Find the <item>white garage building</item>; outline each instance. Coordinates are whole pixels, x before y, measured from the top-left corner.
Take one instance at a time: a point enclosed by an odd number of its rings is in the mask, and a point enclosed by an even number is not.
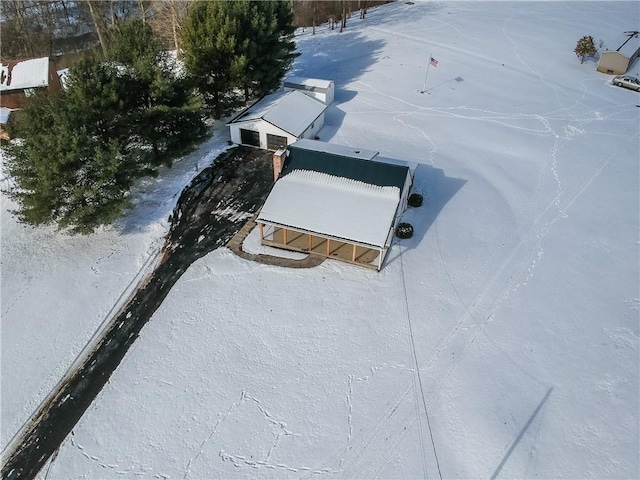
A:
[[[287,146],[299,139],[306,138],[313,138],[324,125],[326,104],[296,89],[282,92],[277,92],[264,97],[243,111],[228,124],[230,130],[232,143],[258,147],[263,149],[274,150]]]

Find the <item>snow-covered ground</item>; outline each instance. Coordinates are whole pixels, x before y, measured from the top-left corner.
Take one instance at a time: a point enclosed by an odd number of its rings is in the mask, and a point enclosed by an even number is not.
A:
[[[435,478],[639,478],[639,342],[640,95],[610,85],[610,77],[596,72],[594,58],[581,63],[572,50],[583,34],[606,40],[640,25],[640,12],[636,2],[418,2],[411,6],[401,2],[371,10],[363,22],[354,15],[343,34],[325,29],[301,34],[294,74],[334,79],[338,90],[320,139],[380,151],[382,156],[417,162],[415,189],[426,197],[425,205],[404,214],[417,230],[412,239],[395,243],[380,273],[330,260],[311,270],[293,270],[251,263],[222,248],[195,263],[179,281],[106,386],[42,474],[52,478]],[[193,173],[197,153],[186,166],[143,187],[152,205],[141,204],[117,229],[106,229],[88,238],[69,238],[47,230],[18,227],[2,208],[2,438],[5,443],[65,369],[159,244],[175,194]],[[425,94],[421,92],[430,55],[440,62],[429,69]],[[629,72],[638,75],[640,61]],[[221,149],[223,138],[211,142]]]
[[[108,320],[135,287],[140,279],[153,268],[168,227],[167,220],[183,187],[205,166],[227,147],[228,134],[221,132],[200,146],[195,152],[175,163],[171,169],[164,169],[160,176],[142,181],[135,193],[135,209],[114,227],[104,228],[89,236],[68,236],[49,228],[34,228],[19,224],[9,212],[17,206],[4,194],[12,184],[6,172],[2,172],[1,275],[1,442],[3,448],[63,375],[101,324]]]

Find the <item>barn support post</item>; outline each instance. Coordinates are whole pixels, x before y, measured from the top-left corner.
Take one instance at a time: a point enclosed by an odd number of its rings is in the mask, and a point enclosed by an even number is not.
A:
[[[327,244],[326,255],[327,257],[330,256],[330,239],[327,239]]]
[[[312,250],[312,238],[311,234],[308,234],[308,251],[311,252]]]
[[[284,244],[286,247],[287,243],[287,230],[285,227],[283,230],[283,236]]]
[[[352,262],[354,262],[355,264],[356,258],[356,246],[357,245],[353,244],[352,255]]]
[[[262,242],[264,238],[264,224],[260,223],[259,222],[259,227],[260,241]]]

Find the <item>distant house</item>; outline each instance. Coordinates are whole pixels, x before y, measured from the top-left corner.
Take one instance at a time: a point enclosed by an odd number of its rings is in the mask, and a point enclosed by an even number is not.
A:
[[[292,76],[286,79],[283,85],[284,91],[296,90],[306,94],[322,102],[326,105],[329,105],[334,102],[335,88],[334,82],[330,80],[318,79]]]
[[[0,107],[8,108],[13,110],[18,109],[22,106],[26,98],[34,93],[36,89],[48,89],[51,91],[61,91],[61,83],[53,64],[48,57],[39,58],[19,61],[9,61],[0,65]]]
[[[275,150],[285,147],[301,138],[313,138],[324,124],[324,117],[327,106],[323,103],[298,91],[275,92],[264,97],[243,111],[228,123],[230,130],[232,143],[253,146],[270,150]]]
[[[616,46],[614,49],[608,49],[601,53],[597,68],[600,72],[612,75],[620,75],[625,74],[633,62],[640,54],[640,40],[638,32],[628,32],[619,36],[612,44]]]
[[[392,241],[399,217],[405,209],[413,178],[410,167],[378,158],[378,152],[304,139],[274,153],[274,174],[277,180],[257,218],[262,244],[290,250],[312,253],[375,269],[380,270]]]

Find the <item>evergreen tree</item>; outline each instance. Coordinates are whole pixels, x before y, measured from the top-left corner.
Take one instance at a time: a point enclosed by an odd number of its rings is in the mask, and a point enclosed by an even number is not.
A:
[[[104,62],[95,58],[83,59],[70,68],[67,90],[56,96],[41,92],[31,97],[20,114],[16,132],[21,141],[7,146],[7,166],[18,187],[12,194],[19,204],[18,217],[24,222],[35,225],[54,223],[75,233],[89,233],[99,226],[111,223],[129,207],[128,193],[139,178],[155,174],[161,162],[169,164],[174,156],[188,146],[204,132],[200,100],[192,94],[186,79],[173,74],[164,60],[158,45],[154,45],[148,27],[130,24],[111,37],[109,55],[113,55],[113,62]],[[130,41],[130,48],[124,48],[123,44]]]
[[[245,2],[250,4],[247,25],[242,30],[247,52],[242,52],[247,59],[247,68],[241,80],[247,94],[260,96],[269,93],[278,87],[280,82],[290,67],[296,55],[295,51],[292,2],[288,1],[264,1],[260,2]]]
[[[200,100],[193,93],[193,81],[176,73],[176,67],[162,47],[161,43],[149,25],[139,20],[133,20],[112,31],[109,40],[109,58],[123,67],[135,78],[136,86],[137,107],[133,114],[129,127],[130,131],[138,135],[141,141],[149,144],[153,152],[153,159],[156,164],[163,163],[170,165],[173,156],[188,147],[206,131],[202,118],[202,106]]]
[[[197,79],[197,86],[207,105],[212,108],[215,117],[219,118],[230,111],[234,107],[233,82],[232,78],[235,71],[242,70],[242,59],[235,56],[238,27],[237,21],[229,14],[233,2],[221,2],[197,1],[191,7],[184,22],[182,35],[183,45],[183,58],[186,68]]]
[[[98,135],[94,135],[99,129],[91,125],[67,99],[40,92],[34,96],[21,112],[18,129],[22,140],[7,147],[7,165],[10,173],[18,186],[11,194],[19,204],[18,216],[21,221],[34,225],[55,223],[62,228],[70,227],[73,233],[89,233],[99,226],[110,223],[120,216],[128,204],[126,194],[132,182],[132,175],[126,158],[124,146],[115,138],[106,140]]]
[[[212,107],[216,118],[228,112],[239,104],[239,91],[243,91],[245,102],[250,96],[266,94],[276,88],[293,61],[295,54],[292,2],[235,0],[226,2],[211,2],[203,1],[195,3],[189,12],[183,30],[184,57],[187,68],[197,77],[201,78],[199,88],[205,95],[205,101]]]
[[[577,56],[581,58],[581,64],[583,63],[586,56],[592,57],[596,55],[597,51],[593,38],[590,36],[584,36],[578,41],[574,52]]]

